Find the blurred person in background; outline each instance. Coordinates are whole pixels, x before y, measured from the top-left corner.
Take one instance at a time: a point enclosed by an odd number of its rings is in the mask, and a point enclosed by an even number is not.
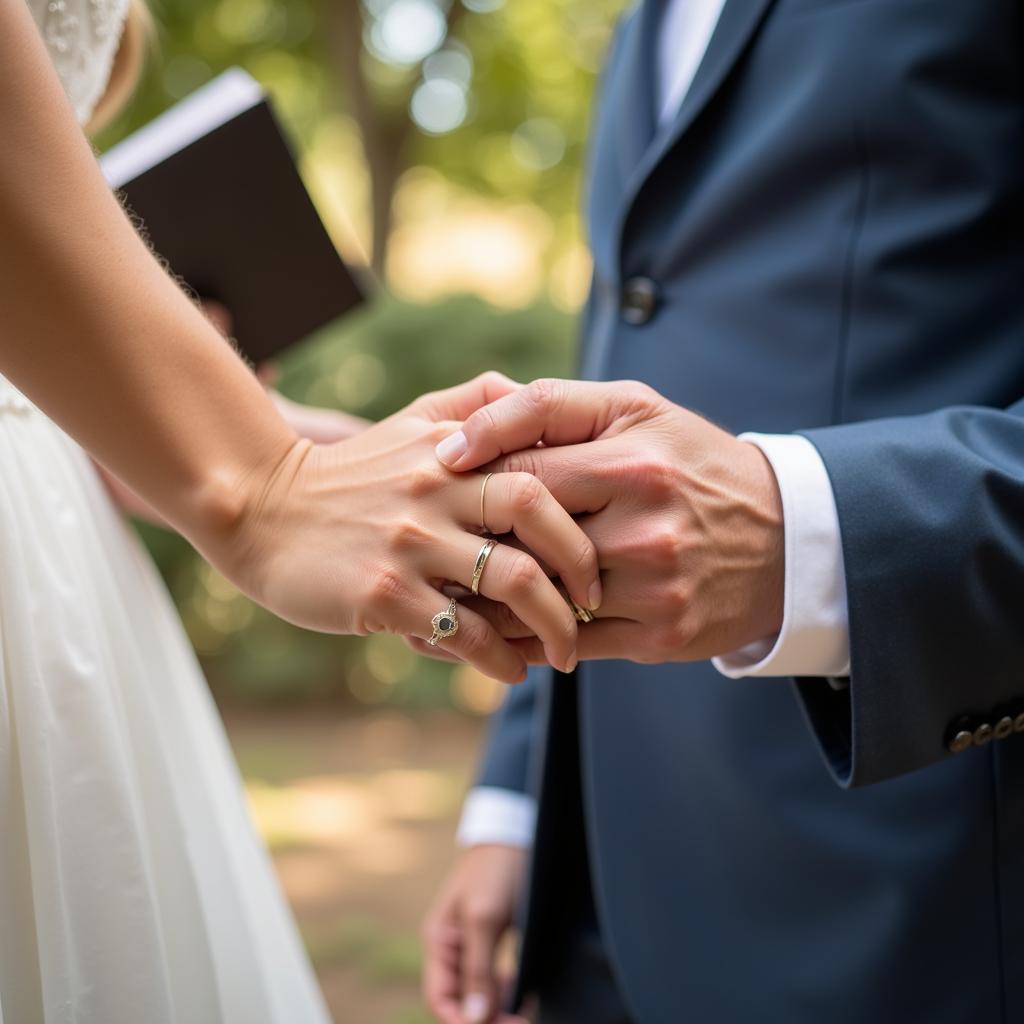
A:
[[[0,373],[0,1018],[13,1024],[262,1024],[310,1024],[326,1020],[326,1010],[264,849],[251,826],[236,768],[195,659],[161,581],[110,496],[179,530],[227,579],[280,616],[314,630],[355,634],[389,631],[428,639],[494,677],[514,682],[526,676],[526,659],[478,614],[462,609],[444,590],[447,581],[504,600],[546,640],[551,661],[569,670],[575,663],[576,622],[568,606],[533,556],[502,544],[478,576],[481,478],[458,478],[436,464],[433,445],[476,408],[515,387],[495,374],[422,399],[384,422],[352,434],[352,422],[276,402],[144,245],[108,187],[80,127],[108,116],[131,89],[141,58],[145,14],[126,0],[18,0],[0,6]],[[488,525],[515,532],[556,572],[579,602],[590,602],[597,579],[594,546],[534,477],[502,473],[488,489]]]
[[[609,55],[592,145],[587,209],[595,275],[583,326],[582,382],[542,381],[475,413],[437,451],[449,468],[530,471],[576,516],[598,546],[605,601],[579,629],[580,667],[570,679],[537,669],[498,714],[459,830],[463,851],[426,922],[425,995],[443,1024],[501,1020],[501,1007],[538,994],[540,1024],[957,1023],[1024,1020],[1024,302],[1024,53],[1021,3],[992,0],[646,0],[621,23]],[[515,922],[524,928],[515,991],[505,991],[494,954]],[[534,661],[541,652],[506,610],[474,604]]]

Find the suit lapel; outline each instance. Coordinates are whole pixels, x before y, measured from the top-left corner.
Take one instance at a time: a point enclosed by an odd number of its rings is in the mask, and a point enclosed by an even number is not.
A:
[[[662,0],[644,0],[625,27],[621,51],[620,66],[610,100],[609,122],[614,128],[614,146],[622,180],[628,181],[650,147],[656,131],[654,75],[654,52],[653,35],[663,7]]]
[[[627,178],[623,199],[623,222],[643,184],[667,154],[684,136],[724,83],[729,74],[752,40],[774,0],[726,0],[720,16],[700,65],[675,117],[657,133]],[[653,83],[655,70],[653,56],[645,70],[647,82]],[[647,102],[653,118],[653,85],[649,85],[651,93]],[[662,8],[662,4],[646,0],[644,7]]]

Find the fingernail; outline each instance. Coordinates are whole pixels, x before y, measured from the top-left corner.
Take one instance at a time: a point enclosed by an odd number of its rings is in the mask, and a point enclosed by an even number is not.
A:
[[[465,997],[462,1007],[463,1015],[470,1024],[483,1024],[487,1017],[489,1009],[489,1002],[487,996],[481,993],[470,993]]]
[[[440,441],[435,448],[435,453],[438,459],[447,466],[452,466],[465,454],[468,448],[468,443],[465,435],[461,430]]]
[[[564,669],[565,673],[572,673],[578,665],[578,655],[574,652],[569,658]]]
[[[593,583],[588,593],[589,603],[589,609],[592,611],[597,611],[601,604],[603,596],[602,586],[599,579]]]

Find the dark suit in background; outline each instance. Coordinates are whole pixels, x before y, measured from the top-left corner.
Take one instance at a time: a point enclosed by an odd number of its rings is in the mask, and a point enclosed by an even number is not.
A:
[[[836,692],[824,679],[728,681],[708,663],[651,667],[619,662],[585,664],[572,679],[541,670],[513,693],[494,725],[480,782],[536,794],[540,804],[522,960],[521,990],[557,991],[592,903],[618,984],[639,1023],[938,1024],[1024,1020],[1024,736],[1016,734],[953,755],[947,745],[959,730],[978,735],[1024,709],[1024,317],[1024,35],[1020,0],[729,0],[679,116],[655,137],[649,42],[643,11],[624,22],[612,47],[593,144],[588,199],[595,277],[585,321],[582,373],[592,379],[637,378],[734,431],[805,432],[822,454],[835,491],[846,561],[852,664],[849,689]]]

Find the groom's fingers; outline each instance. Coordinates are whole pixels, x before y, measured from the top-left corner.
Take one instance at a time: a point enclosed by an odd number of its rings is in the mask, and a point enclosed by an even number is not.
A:
[[[432,922],[425,930],[425,959],[423,973],[423,993],[426,1004],[441,1024],[464,1024],[461,1008],[461,932],[456,926]]]
[[[607,471],[609,461],[618,457],[610,444],[599,441],[585,444],[546,448],[532,447],[503,456],[486,466],[485,470],[500,474],[525,474],[536,477],[543,483],[557,503],[571,515],[592,514],[604,509],[616,496],[616,489]]]
[[[478,409],[509,395],[524,386],[495,371],[488,371],[461,385],[424,395],[412,403],[408,410],[433,421],[448,420],[464,420]]]
[[[467,914],[463,920],[462,965],[461,965],[463,996],[462,1011],[466,1024],[484,1024],[491,1020],[494,1012],[497,992],[494,963],[501,930],[496,928],[492,922]]]
[[[609,619],[597,619],[580,627],[578,634],[577,649],[580,661],[591,660],[617,659],[646,663],[657,659],[657,650],[652,640],[650,627],[627,619]],[[534,638],[508,640],[532,665],[548,664],[542,645]]]
[[[476,468],[492,461],[501,455],[532,447],[540,443],[550,446],[577,444],[597,438],[613,418],[617,407],[613,386],[605,383],[558,380],[538,380],[468,414],[462,428],[440,442],[436,450],[438,459],[449,468],[461,471]]]
[[[430,658],[434,660],[447,662],[455,664],[465,664],[463,659],[440,648],[429,645],[426,641],[412,635],[408,635],[403,637],[409,647],[416,653]]]

